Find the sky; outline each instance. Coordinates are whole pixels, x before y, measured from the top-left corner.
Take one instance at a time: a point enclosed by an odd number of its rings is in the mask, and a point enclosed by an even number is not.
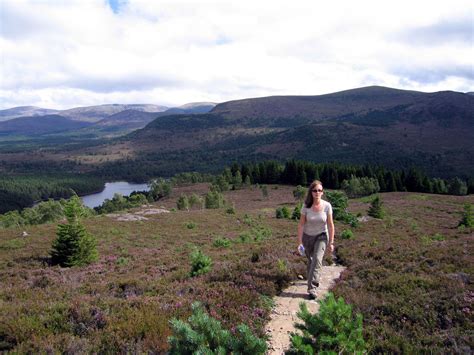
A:
[[[467,0],[354,1],[340,0],[216,0],[212,1],[150,0],[0,0],[0,109],[28,105],[57,109],[115,103],[141,103],[176,106],[191,102],[221,102],[238,99],[276,95],[316,95],[373,85],[428,92],[451,90],[462,92],[474,91],[474,2]]]

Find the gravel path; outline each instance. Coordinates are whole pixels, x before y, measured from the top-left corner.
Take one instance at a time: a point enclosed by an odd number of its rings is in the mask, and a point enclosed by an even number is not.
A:
[[[266,332],[270,337],[268,344],[268,355],[281,355],[289,348],[290,342],[289,333],[295,331],[294,324],[298,319],[296,314],[299,309],[299,304],[304,301],[307,305],[309,310],[313,313],[318,311],[319,305],[318,301],[323,299],[338,278],[345,267],[341,266],[323,266],[321,277],[316,300],[309,300],[307,296],[307,284],[306,280],[298,280],[292,284],[289,288],[285,289],[279,296],[275,297],[275,306],[272,312],[270,321],[266,327]]]

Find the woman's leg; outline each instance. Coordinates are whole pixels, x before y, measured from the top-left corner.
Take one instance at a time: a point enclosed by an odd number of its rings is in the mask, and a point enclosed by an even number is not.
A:
[[[327,238],[326,233],[322,235],[318,235],[315,239],[314,245],[311,256],[309,269],[308,276],[308,293],[313,296],[315,296],[317,287],[319,287],[320,276],[322,265],[323,258],[327,245]]]

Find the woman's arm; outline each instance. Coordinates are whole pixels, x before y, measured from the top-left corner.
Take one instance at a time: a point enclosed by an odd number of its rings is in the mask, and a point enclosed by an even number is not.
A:
[[[305,214],[301,214],[300,219],[298,225],[297,240],[298,238],[298,246],[302,244],[302,240],[304,225],[306,221],[306,216]]]
[[[327,217],[327,221],[329,236],[329,248],[331,252],[331,254],[334,250],[334,242],[335,230],[332,213],[329,213]]]

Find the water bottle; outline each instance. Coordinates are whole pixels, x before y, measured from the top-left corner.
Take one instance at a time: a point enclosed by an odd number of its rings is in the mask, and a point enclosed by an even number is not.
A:
[[[305,256],[305,249],[303,245],[301,243],[298,247],[298,251],[301,256]]]

